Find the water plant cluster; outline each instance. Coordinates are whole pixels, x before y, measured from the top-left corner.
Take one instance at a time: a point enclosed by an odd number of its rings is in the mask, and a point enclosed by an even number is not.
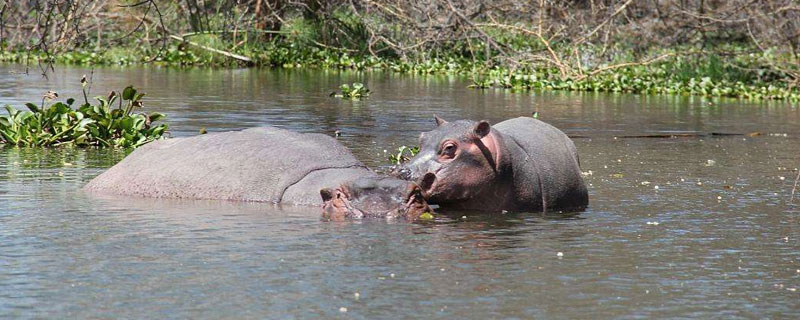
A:
[[[20,110],[8,105],[4,106],[8,114],[0,116],[0,144],[23,146],[48,146],[71,145],[86,147],[90,146],[120,148],[135,148],[161,138],[169,127],[165,124],[154,124],[165,117],[162,113],[154,113],[135,112],[143,106],[142,99],[146,94],[138,92],[132,85],[126,88],[119,95],[115,90],[105,97],[96,96],[97,103],[90,103],[86,90],[85,78],[82,82],[84,89],[84,103],[78,106],[75,105],[75,99],[70,98],[63,102],[51,102],[58,97],[57,93],[50,91],[43,98],[41,104],[25,103],[27,110]]]
[[[323,1],[185,1],[106,1],[83,11],[78,5],[56,15],[44,1],[14,1],[6,8],[7,24],[0,24],[0,33],[10,35],[0,40],[0,60],[21,63],[64,63],[85,65],[150,63],[173,66],[259,66],[281,68],[313,68],[359,70],[381,70],[409,74],[456,74],[472,80],[471,88],[534,89],[688,95],[800,101],[800,62],[797,39],[800,25],[792,24],[782,0],[753,1],[739,0],[717,2],[699,1],[666,1],[580,2],[570,1],[528,2],[501,0],[488,7],[479,1]],[[444,19],[440,16],[454,17],[459,23]]]
[[[331,93],[330,96],[338,98],[353,100],[360,100],[365,98],[369,96],[370,91],[365,85],[361,83],[356,82],[351,84],[342,84],[339,89],[340,91]]]
[[[705,56],[668,58],[656,63],[645,65],[633,65],[584,77],[562,77],[557,69],[527,65],[508,66],[488,64],[484,61],[468,59],[454,54],[443,54],[416,61],[405,60],[397,58],[360,55],[323,48],[309,48],[301,49],[288,43],[272,42],[259,49],[250,49],[248,53],[253,57],[255,65],[283,68],[313,68],[347,70],[378,70],[409,74],[450,74],[466,76],[472,80],[471,88],[533,89],[651,94],[695,95],[713,97],[729,97],[756,100],[775,100],[800,101],[800,90],[775,79],[781,75],[746,72],[743,66],[763,64],[764,57],[756,55],[746,55],[738,60],[723,61]],[[58,63],[88,65],[126,65],[138,63],[151,63],[180,66],[223,66],[238,63],[232,60],[203,54],[186,47],[171,46],[161,55],[153,59],[157,52],[135,49],[126,51],[118,50],[101,51],[78,50],[49,58]],[[35,51],[0,51],[0,61],[22,62],[43,61],[48,58]],[[358,100],[368,95],[368,88],[354,84],[347,87],[342,86],[336,94],[343,98]]]

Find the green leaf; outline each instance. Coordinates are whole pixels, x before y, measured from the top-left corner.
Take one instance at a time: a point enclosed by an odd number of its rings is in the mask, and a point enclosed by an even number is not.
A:
[[[155,122],[165,117],[165,115],[161,113],[155,112],[154,112],[149,115],[150,123]]]
[[[18,110],[9,105],[4,105],[5,108],[9,114],[9,115],[13,117],[14,116],[19,112]]]
[[[165,132],[168,128],[169,127],[165,124],[163,124],[153,129],[152,130],[152,135],[157,138],[161,138],[161,137]]]
[[[123,92],[122,96],[124,100],[131,100],[133,99],[135,95],[137,90],[132,87],[134,86],[127,86],[123,91]]]
[[[36,113],[40,112],[40,111],[39,107],[32,103],[25,103],[26,107],[33,112]]]
[[[33,115],[33,113],[26,111],[25,111],[17,114],[17,121],[19,122],[23,122],[32,117]]]
[[[120,121],[120,128],[127,131],[133,127],[134,122],[133,118],[129,117],[126,117]]]
[[[65,114],[72,110],[66,105],[60,102],[57,102],[50,107],[48,111],[51,115],[51,116],[57,114]]]
[[[146,122],[146,120],[144,116],[140,115],[135,115],[137,116],[133,117],[133,125],[132,129],[137,131],[142,130]]]
[[[79,129],[85,130],[85,127],[90,124],[95,122],[93,120],[84,118],[85,119],[80,119],[76,128],[81,128]]]
[[[6,130],[4,130],[0,129],[0,135],[6,143],[16,144],[18,143],[18,139],[17,135],[13,132]]]

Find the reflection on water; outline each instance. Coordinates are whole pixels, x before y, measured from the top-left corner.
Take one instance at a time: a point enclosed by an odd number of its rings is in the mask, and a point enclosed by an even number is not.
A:
[[[419,77],[380,73],[362,74],[314,71],[224,70],[140,68],[94,69],[93,95],[133,84],[147,92],[146,109],[167,112],[173,136],[193,135],[203,126],[214,132],[269,124],[306,132],[344,132],[339,139],[367,164],[379,168],[386,165],[384,150],[415,143],[420,131],[432,129],[434,112],[447,119],[486,119],[494,123],[539,109],[542,119],[581,139],[575,139],[590,192],[591,206],[581,214],[564,216],[533,214],[478,215],[460,212],[440,216],[432,223],[407,224],[372,220],[336,223],[320,222],[318,208],[278,207],[269,204],[90,197],[78,191],[83,184],[123,157],[125,152],[105,150],[0,148],[0,317],[46,317],[111,318],[129,317],[343,318],[411,317],[471,318],[702,317],[795,318],[800,315],[799,208],[788,203],[800,161],[800,111],[797,105],[757,104],[689,97],[659,97],[552,92],[517,92],[467,89],[464,80],[453,77]],[[17,73],[25,68],[8,64],[0,68],[0,104],[33,101],[50,88],[65,96],[79,96],[79,78],[90,69],[60,67],[49,79]],[[760,137],[732,136],[661,139],[614,139],[618,136],[674,131],[763,133]],[[327,96],[343,82],[365,81],[374,94],[362,102],[339,101]]]

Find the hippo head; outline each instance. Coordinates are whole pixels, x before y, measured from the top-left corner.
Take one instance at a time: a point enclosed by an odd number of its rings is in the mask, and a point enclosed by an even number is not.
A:
[[[400,177],[419,183],[432,203],[455,202],[468,199],[473,199],[476,195],[485,194],[485,188],[491,188],[497,178],[498,172],[498,160],[500,156],[500,136],[494,132],[487,121],[476,121],[464,120],[448,122],[434,115],[437,125],[437,129],[420,134],[420,149],[417,155],[408,162],[400,171]]]
[[[319,191],[323,200],[323,218],[327,220],[343,220],[349,218],[380,217],[389,219],[400,218],[411,221],[415,220],[425,212],[432,212],[426,201],[423,190],[414,182],[388,177],[365,177],[344,183],[334,190],[326,188]]]

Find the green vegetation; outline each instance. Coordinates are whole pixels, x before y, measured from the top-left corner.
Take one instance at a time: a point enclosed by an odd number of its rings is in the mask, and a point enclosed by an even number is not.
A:
[[[499,0],[489,7],[478,1],[434,1],[429,4],[403,0],[299,1],[256,0],[230,1],[111,0],[84,8],[88,0],[76,0],[74,7],[54,7],[45,0],[11,1],[0,29],[0,59],[20,63],[119,64],[151,63],[174,66],[259,66],[281,68],[307,68],[377,70],[413,74],[456,74],[473,80],[472,89],[532,89],[688,95],[800,101],[800,24],[789,24],[800,10],[786,4],[788,0],[674,1],[630,1],[618,2],[554,1],[550,2]],[[342,88],[341,97],[351,99],[364,95],[347,96],[355,87]]]
[[[403,145],[398,148],[396,154],[392,153],[388,155],[388,159],[391,164],[395,165],[399,165],[409,160],[415,156],[419,151],[419,147],[417,146],[410,147]]]
[[[782,74],[749,67],[755,65],[765,65],[770,58],[763,53],[752,53],[744,48],[735,48],[735,59],[703,55],[674,55],[653,64],[627,66],[589,76],[562,77],[557,68],[528,65],[518,65],[514,68],[498,65],[488,65],[483,61],[473,61],[453,54],[442,57],[433,57],[416,62],[398,59],[361,55],[354,55],[329,49],[311,48],[299,50],[292,44],[279,41],[267,44],[260,50],[250,50],[256,57],[254,64],[282,68],[309,68],[363,70],[379,70],[402,73],[425,74],[456,74],[472,78],[472,88],[534,89],[652,94],[698,95],[713,97],[729,97],[760,100],[765,99],[800,101],[800,90],[780,81]],[[127,65],[137,63],[148,63],[157,52],[131,50],[124,54],[121,50],[102,51],[78,50],[53,57],[52,61],[58,63],[88,65]],[[157,64],[184,66],[224,66],[237,65],[237,61],[204,54],[193,49],[176,45],[169,47],[162,56],[152,61]],[[0,53],[0,60],[22,63],[26,61],[45,61],[45,55],[37,52],[6,52]],[[358,100],[367,96],[370,90],[356,82],[353,86],[343,85],[335,96],[348,99]],[[664,50],[658,53],[670,55],[672,51]]]
[[[729,97],[760,100],[765,99],[800,101],[800,91],[777,81],[765,81],[749,75],[736,72],[734,62],[727,62],[718,69],[713,65],[717,59],[676,57],[656,64],[625,67],[611,71],[600,73],[590,77],[561,78],[553,76],[554,70],[540,69],[523,69],[513,70],[502,68],[485,71],[478,80],[473,79],[472,88],[540,89],[600,92],[615,92],[645,94],[661,94],[696,95],[714,97]],[[707,70],[724,70],[731,69],[725,72],[712,73]]]
[[[114,90],[106,97],[96,97],[97,103],[92,105],[88,100],[84,81],[82,81],[84,86],[84,104],[72,109],[76,99],[68,98],[65,103],[57,102],[47,105],[48,102],[58,97],[53,91],[46,93],[41,104],[26,103],[27,110],[19,110],[10,106],[4,106],[9,115],[0,116],[0,144],[23,146],[54,146],[65,145],[125,148],[135,148],[162,137],[167,128],[166,124],[153,125],[153,123],[163,118],[164,114],[156,113],[145,114],[133,112],[137,108],[141,108],[144,95],[131,86],[123,89],[121,99]]]
[[[354,100],[360,100],[365,98],[369,96],[370,90],[361,83],[356,82],[351,85],[345,84],[340,85],[340,92],[331,92],[330,96],[338,98]]]
[[[425,212],[419,216],[419,220],[424,221],[430,221],[434,219],[434,217],[432,213],[428,212]]]

